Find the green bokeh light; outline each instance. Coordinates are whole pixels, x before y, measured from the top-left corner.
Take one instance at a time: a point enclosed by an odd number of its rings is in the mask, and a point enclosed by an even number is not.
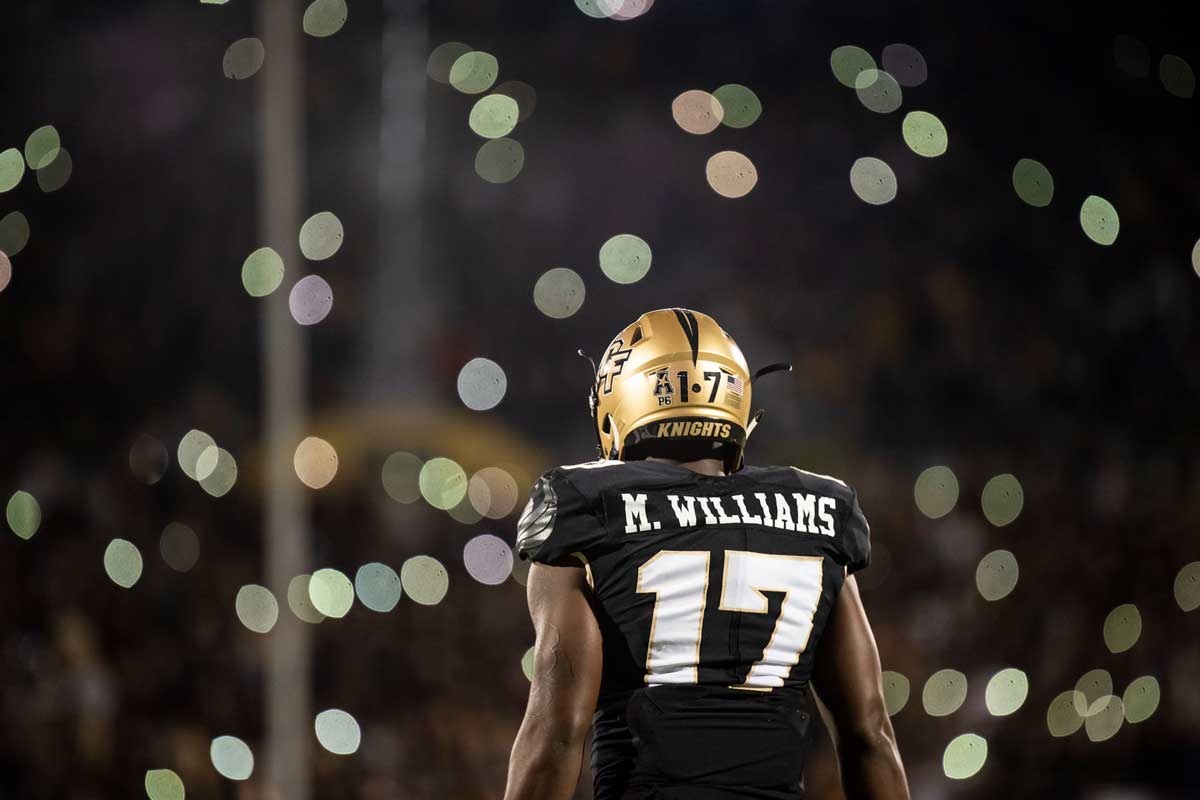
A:
[[[236,595],[235,604],[236,615],[241,623],[251,631],[262,634],[268,633],[274,626],[278,618],[279,609],[276,597],[265,587],[253,583],[241,587]]]
[[[472,51],[471,47],[465,43],[451,41],[441,44],[432,50],[427,61],[426,70],[430,78],[442,84],[449,84],[451,68],[458,58]]]
[[[1098,196],[1092,195],[1085,199],[1080,211],[1080,223],[1084,232],[1092,241],[1105,246],[1112,245],[1117,239],[1119,231],[1119,216],[1114,206],[1107,200]]]
[[[218,448],[216,462],[212,471],[205,477],[199,481],[201,486],[209,495],[219,498],[228,493],[236,483],[238,473],[237,464],[232,454],[222,448]]]
[[[8,257],[16,257],[26,246],[30,237],[30,226],[27,218],[21,211],[13,211],[0,220],[0,251],[4,252]]]
[[[215,441],[209,434],[193,428],[183,436],[177,449],[177,460],[182,471],[193,480],[199,480],[197,473],[197,464],[201,454],[210,447],[215,446]]]
[[[896,198],[898,190],[897,180],[895,174],[887,163],[875,157],[864,157],[856,160],[850,171],[850,181],[852,189],[857,196],[866,203],[874,205],[885,205]]]
[[[519,111],[518,116],[518,123],[522,122],[529,118],[536,108],[537,98],[536,92],[532,86],[522,81],[509,80],[495,87],[494,93],[512,98],[517,103]]]
[[[12,265],[10,260],[4,252],[0,249],[0,293],[8,286],[12,276]]]
[[[361,566],[356,572],[354,584],[359,601],[370,610],[382,613],[391,612],[399,602],[402,592],[400,576],[390,567],[377,561]]]
[[[302,27],[305,33],[311,36],[321,38],[332,36],[341,30],[347,20],[348,10],[345,0],[315,0],[308,7],[303,16]]]
[[[522,657],[521,662],[521,669],[527,680],[532,681],[533,673],[535,648],[530,646]]]
[[[404,592],[414,601],[423,605],[435,605],[441,602],[448,590],[448,574],[444,566],[434,558],[419,554],[407,560],[402,566],[400,575]]]
[[[953,509],[959,496],[959,484],[953,471],[948,467],[939,465],[927,468],[918,477],[914,486],[914,500],[921,513],[932,519],[943,517]]]
[[[320,612],[313,606],[309,591],[311,575],[307,574],[300,574],[290,579],[287,591],[287,598],[288,606],[296,617],[309,624],[319,624],[325,619],[325,615]]]
[[[236,41],[229,46],[224,55],[222,65],[225,77],[235,80],[242,80],[253,76],[260,70],[265,60],[265,50],[261,41],[254,37],[246,37]]]
[[[966,675],[954,669],[942,669],[932,675],[925,683],[922,695],[922,701],[925,711],[932,716],[945,716],[953,713],[961,706],[966,696],[968,687]]]
[[[57,158],[61,145],[60,134],[51,124],[39,128],[32,132],[26,141],[24,153],[26,161],[30,169],[38,170],[49,165]]]
[[[903,97],[902,89],[893,76],[883,70],[865,70],[860,72],[855,81],[856,93],[860,101],[865,107],[874,112],[884,114],[896,111],[902,105]]]
[[[1103,638],[1108,649],[1114,654],[1124,652],[1133,647],[1140,637],[1142,629],[1142,617],[1136,605],[1132,604],[1122,604],[1113,609],[1106,618],[1103,629]]]
[[[483,516],[470,501],[468,497],[465,496],[460,502],[450,509],[447,512],[451,518],[463,525],[474,525],[482,520]]]
[[[243,265],[241,274],[243,286],[248,294],[253,297],[264,297],[269,295],[281,285],[285,272],[285,267],[281,257],[272,247],[262,247],[252,252],[246,259]]]
[[[989,680],[985,692],[985,703],[989,713],[995,716],[1007,716],[1017,711],[1024,703],[1028,696],[1029,686],[1027,675],[1021,670],[1014,668],[1007,668],[998,672]]]
[[[313,573],[309,582],[309,594],[313,607],[326,617],[341,618],[347,614],[353,605],[354,597],[354,588],[348,577],[338,570],[331,568],[322,568]]]
[[[756,186],[758,179],[757,169],[748,157],[737,151],[728,150],[719,152],[710,157],[706,165],[706,178],[711,188],[718,194],[726,198],[735,199],[745,196]]]
[[[26,540],[30,539],[35,535],[41,524],[42,514],[39,503],[33,495],[23,490],[18,490],[10,498],[6,506],[6,520],[11,530],[19,537]]]
[[[417,456],[409,452],[398,451],[388,456],[382,467],[382,481],[385,491],[393,500],[403,503],[412,503],[421,498],[419,477],[423,461]]]
[[[1051,203],[1054,192],[1054,184],[1052,176],[1048,169],[1041,163],[1035,160],[1027,158],[1023,158],[1018,161],[1013,170],[1012,181],[1014,189],[1021,200],[1034,207],[1046,207]]]
[[[850,45],[844,45],[834,49],[831,54],[830,65],[834,75],[838,81],[848,88],[855,89],[859,75],[864,71],[876,69],[876,62],[868,52],[856,46]]]
[[[984,556],[978,564],[976,572],[976,584],[981,597],[990,602],[998,601],[1009,595],[1017,584],[1019,577],[1019,565],[1013,553],[1007,550],[995,550]]]
[[[37,171],[37,181],[40,189],[45,193],[55,192],[64,187],[69,180],[73,172],[73,161],[66,148],[60,148],[56,157],[50,164]]]
[[[512,98],[501,94],[490,94],[479,99],[473,106],[469,115],[469,126],[477,135],[490,139],[505,137],[515,128],[519,115],[518,103]]]
[[[1171,54],[1166,54],[1161,58],[1159,66],[1159,76],[1163,86],[1169,93],[1182,99],[1189,99],[1194,96],[1195,88],[1195,74],[1190,64],[1184,58]]]
[[[1184,566],[1178,573],[1174,582],[1173,589],[1175,600],[1183,611],[1190,612],[1200,607],[1200,561],[1195,561]]]
[[[361,742],[361,729],[354,717],[341,709],[328,709],[317,714],[314,721],[314,727],[317,738],[322,747],[332,753],[339,755],[348,755],[357,752]]]
[[[1077,690],[1067,690],[1057,695],[1048,706],[1046,719],[1048,729],[1051,735],[1057,738],[1068,736],[1078,731],[1084,722],[1083,712],[1079,711],[1081,707],[1086,708],[1083,694]]]
[[[169,567],[178,572],[185,573],[191,570],[198,560],[200,548],[199,540],[193,529],[186,525],[178,522],[171,522],[164,529],[160,537],[160,553],[164,561]]]
[[[1200,240],[1197,241],[1193,248],[1191,258],[1192,266],[1197,275],[1200,276]]]
[[[246,780],[251,776],[254,766],[254,757],[248,745],[240,739],[232,736],[225,735],[214,738],[210,746],[210,760],[217,772],[226,778],[232,780]]]
[[[485,181],[496,184],[508,183],[520,174],[525,162],[524,149],[520,143],[510,138],[500,138],[483,143],[475,157],[475,172]]]
[[[723,85],[711,94],[721,106],[723,113],[720,122],[728,127],[741,129],[748,127],[758,120],[763,110],[761,102],[757,95],[749,88],[740,84],[733,83]]]
[[[984,515],[990,523],[998,527],[1006,526],[1016,520],[1024,506],[1023,490],[1017,478],[1011,474],[1006,473],[992,477],[985,485],[981,497],[981,504]]]
[[[497,59],[489,53],[478,51],[472,51],[457,58],[450,69],[449,82],[455,89],[466,94],[479,94],[490,88],[496,82],[499,72]]]
[[[1113,690],[1113,681],[1110,673],[1101,667],[1087,672],[1077,681],[1075,688],[1076,712],[1081,716],[1085,717],[1090,715],[1093,704],[1101,698],[1111,694]]]
[[[536,307],[545,315],[554,319],[562,319],[572,316],[582,307],[586,294],[584,283],[578,273],[568,268],[553,268],[540,276],[534,287],[533,297]]]
[[[1085,731],[1090,741],[1097,742],[1106,741],[1114,736],[1123,724],[1125,720],[1124,706],[1121,698],[1111,695],[1106,695],[1093,702],[1089,708],[1085,723]]]
[[[1122,696],[1122,700],[1126,721],[1133,724],[1137,724],[1146,720],[1157,710],[1161,697],[1161,692],[1159,684],[1156,678],[1150,675],[1145,675],[1136,679],[1129,684]]]
[[[419,477],[419,484],[423,498],[432,506],[441,510],[448,510],[459,504],[466,495],[467,485],[467,477],[462,467],[451,459],[439,457],[428,460],[422,467]]]
[[[299,236],[300,249],[304,256],[311,261],[319,261],[327,259],[336,254],[342,245],[344,234],[344,228],[338,217],[330,211],[322,211],[311,216],[302,226]]]
[[[146,793],[149,800],[185,800],[185,789],[181,778],[173,771],[169,769],[155,769],[145,772],[144,784]]]
[[[15,148],[10,148],[0,153],[0,193],[8,192],[19,184],[25,172],[25,159],[19,150]]]
[[[133,543],[123,539],[115,538],[107,545],[103,558],[103,564],[108,577],[119,586],[128,589],[135,585],[141,576],[143,568],[143,561],[139,550]]]
[[[476,411],[484,411],[492,409],[500,403],[505,395],[507,387],[507,379],[502,367],[491,359],[476,357],[467,362],[461,369],[457,377],[456,388],[461,401],[470,409]]]
[[[902,133],[905,142],[914,153],[927,158],[937,157],[945,153],[948,147],[948,134],[941,120],[931,113],[923,111],[912,111],[905,115],[902,125]]]
[[[974,733],[967,733],[955,737],[948,745],[944,752],[943,759],[943,772],[949,779],[962,780],[972,777],[980,771],[987,759],[988,749],[986,740]]]
[[[897,672],[891,670],[882,672],[882,682],[886,709],[889,716],[894,716],[905,707],[910,697],[911,687],[908,678]]]
[[[620,284],[629,284],[637,282],[645,276],[650,269],[652,257],[651,249],[647,242],[634,234],[617,234],[604,243],[599,252],[599,262],[602,272],[611,280]]]

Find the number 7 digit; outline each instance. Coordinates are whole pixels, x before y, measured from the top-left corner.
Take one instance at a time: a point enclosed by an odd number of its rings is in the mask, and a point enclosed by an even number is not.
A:
[[[718,371],[709,371],[704,373],[705,380],[712,380],[713,382],[708,402],[711,403],[715,402],[716,396],[721,382],[720,380],[722,373]]]

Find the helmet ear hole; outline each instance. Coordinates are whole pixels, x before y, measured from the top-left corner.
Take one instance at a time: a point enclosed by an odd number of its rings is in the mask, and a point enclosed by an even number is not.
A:
[[[630,347],[637,344],[644,338],[643,333],[641,326],[638,326],[635,330],[631,338],[630,343]]]
[[[601,431],[605,434],[610,434],[612,431],[612,427],[611,422],[612,418],[611,415],[605,415],[602,425]]]

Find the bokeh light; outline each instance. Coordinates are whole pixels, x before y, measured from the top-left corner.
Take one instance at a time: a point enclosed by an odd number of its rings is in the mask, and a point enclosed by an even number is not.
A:
[[[1113,609],[1108,615],[1103,625],[1103,637],[1107,648],[1114,654],[1124,652],[1133,647],[1140,637],[1142,629],[1142,617],[1136,605],[1132,604],[1122,604]]]
[[[526,82],[514,80],[509,80],[495,86],[493,90],[495,94],[501,95],[511,98],[518,104],[518,123],[523,122],[531,116],[536,108],[537,98],[535,89]]]
[[[652,259],[651,249],[646,241],[633,234],[618,234],[607,240],[601,247],[599,253],[599,262],[602,272],[611,280],[620,284],[630,284],[641,280],[649,271]]]
[[[254,756],[246,743],[237,737],[226,735],[213,738],[210,747],[210,760],[215,770],[224,777],[231,780],[246,780],[251,776],[254,766]]]
[[[1150,74],[1151,64],[1151,57],[1148,49],[1143,42],[1131,36],[1123,34],[1115,37],[1113,44],[1113,55],[1118,68],[1131,77],[1138,78],[1145,78]]]
[[[196,464],[195,471],[197,480],[202,481],[212,475],[217,466],[219,458],[219,449],[215,444],[209,446],[204,449],[196,460]]]
[[[850,181],[852,190],[864,202],[874,205],[884,205],[895,199],[898,189],[896,176],[888,164],[880,159],[872,157],[863,157],[856,160],[850,169]]]
[[[299,243],[301,251],[305,258],[312,261],[326,260],[336,254],[342,245],[344,237],[344,229],[340,220],[332,211],[321,211],[310,216],[303,224],[299,233]]]
[[[321,276],[309,275],[296,282],[289,295],[289,310],[297,323],[307,326],[319,323],[330,313],[333,303],[332,287]]]
[[[1051,735],[1057,738],[1068,736],[1078,731],[1084,722],[1083,712],[1079,711],[1081,707],[1086,708],[1084,696],[1077,690],[1068,690],[1057,695],[1048,706],[1046,719],[1048,729]]]
[[[468,484],[468,496],[472,505],[481,516],[493,519],[502,519],[514,510],[520,498],[517,482],[507,471],[498,467],[486,467],[473,474]]]
[[[1094,742],[1101,742],[1112,738],[1119,730],[1125,720],[1124,706],[1121,698],[1111,695],[1106,695],[1093,702],[1089,708],[1085,723],[1085,729],[1088,739]]]
[[[1052,200],[1054,191],[1054,182],[1049,170],[1041,163],[1035,160],[1027,158],[1023,158],[1018,161],[1013,170],[1012,181],[1014,190],[1023,202],[1035,207],[1047,207]]]
[[[236,483],[238,472],[236,461],[230,452],[222,448],[216,448],[217,457],[212,470],[206,477],[201,478],[199,482],[204,491],[214,497],[222,497],[230,491]]]
[[[73,160],[66,148],[60,148],[57,155],[51,163],[37,170],[36,176],[39,187],[44,193],[52,193],[61,189],[68,183],[73,172]]]
[[[321,38],[332,36],[341,30],[348,18],[348,9],[345,0],[315,0],[308,7],[303,15],[302,26],[305,33],[311,36]]]
[[[1017,668],[1007,668],[998,672],[989,680],[985,692],[985,703],[989,713],[995,716],[1007,716],[1017,711],[1024,703],[1028,696],[1029,686],[1027,675]]]
[[[911,688],[908,678],[897,672],[888,670],[882,673],[882,682],[886,709],[889,716],[894,716],[904,708],[909,700]]]
[[[494,535],[484,534],[475,537],[468,541],[464,548],[463,555],[464,564],[469,575],[480,583],[487,585],[497,585],[502,583],[511,575],[513,564],[513,553],[505,541]]]
[[[30,227],[27,217],[21,211],[14,211],[0,219],[0,251],[6,254],[10,258],[15,257],[27,246],[30,236]]]
[[[10,148],[0,153],[0,193],[8,192],[19,184],[25,172],[25,161],[21,151],[15,148]]]
[[[48,125],[38,128],[30,134],[25,145],[24,155],[29,168],[33,170],[38,170],[49,165],[57,158],[61,145],[60,135],[54,126]]]
[[[441,44],[432,50],[427,61],[426,70],[430,78],[442,84],[450,84],[450,72],[455,62],[462,56],[470,52],[472,48],[464,43],[451,41]]]
[[[1150,675],[1146,675],[1135,679],[1128,685],[1121,698],[1126,721],[1132,724],[1137,724],[1146,720],[1157,710],[1161,697],[1161,692],[1159,684],[1156,678]]]
[[[284,264],[280,255],[271,247],[262,247],[252,252],[245,260],[242,268],[241,277],[245,291],[253,297],[264,297],[274,292],[282,282],[285,272]]]
[[[866,51],[859,47],[851,45],[844,45],[836,48],[831,53],[830,64],[834,75],[838,81],[848,88],[855,89],[861,72],[871,70],[876,70],[876,63],[873,57]]]
[[[986,483],[981,496],[981,505],[984,516],[992,524],[998,527],[1006,526],[1016,520],[1023,507],[1023,490],[1017,478],[1011,474],[1005,473],[993,477]]]
[[[421,498],[419,476],[423,462],[417,455],[403,451],[398,451],[388,456],[382,467],[382,481],[385,491],[393,500],[403,503],[412,503]]]
[[[504,372],[500,365],[488,358],[476,357],[467,362],[461,369],[457,378],[457,392],[462,402],[469,408],[476,411],[485,411],[493,408],[501,402],[506,392],[507,380]]]
[[[923,111],[912,111],[905,115],[902,125],[902,134],[905,142],[913,152],[924,157],[932,158],[944,154],[948,147],[948,134],[941,120],[931,113]]]
[[[927,65],[923,56],[917,49],[909,45],[900,43],[894,43],[886,46],[883,50],[881,56],[881,64],[884,70],[893,76],[900,85],[907,88],[918,86],[925,82],[928,76]]]
[[[161,556],[166,564],[172,569],[178,572],[185,573],[191,570],[198,561],[200,550],[199,540],[194,530],[185,524],[177,522],[170,522],[163,530],[160,536],[159,548]]]
[[[0,292],[4,291],[10,283],[12,275],[12,264],[6,253],[0,250]]]
[[[1184,566],[1176,576],[1173,587],[1174,596],[1177,603],[1184,612],[1191,612],[1200,606],[1200,561],[1195,561]]]
[[[153,769],[146,772],[144,778],[144,787],[149,800],[185,800],[185,788],[180,776],[170,769]]]
[[[10,497],[6,506],[6,520],[10,529],[19,537],[26,540],[30,539],[35,535],[41,524],[42,516],[40,505],[33,495],[23,490],[18,490]]]
[[[399,575],[390,567],[383,563],[373,562],[362,566],[357,570],[354,581],[355,591],[360,602],[370,610],[382,613],[391,612],[401,599],[402,590]]]
[[[885,71],[879,70],[865,70],[859,73],[855,83],[856,93],[861,103],[868,109],[874,112],[883,114],[890,113],[898,109],[902,104],[902,90],[895,78]]]
[[[713,92],[712,96],[719,104],[722,111],[720,123],[732,128],[739,129],[748,127],[758,120],[762,113],[763,108],[760,100],[753,90],[741,84],[731,83],[722,86]]]
[[[1119,231],[1119,217],[1117,211],[1109,201],[1098,196],[1091,195],[1086,198],[1081,207],[1080,214],[1080,224],[1086,236],[1098,244],[1107,246],[1112,244],[1116,241]]]
[[[418,555],[406,560],[402,566],[400,575],[404,593],[412,600],[423,605],[435,605],[441,602],[448,590],[448,572],[440,562],[430,556]]]
[[[442,457],[436,457],[426,462],[422,467],[419,476],[419,485],[422,496],[430,505],[441,510],[449,510],[462,501],[466,494],[467,486],[466,474],[460,465],[450,459]]]
[[[468,94],[479,94],[489,89],[495,82],[499,73],[498,63],[495,57],[488,53],[479,51],[471,51],[460,56],[453,62],[449,74],[449,83],[458,91]]]
[[[962,672],[952,669],[943,669],[934,673],[925,683],[922,694],[922,703],[925,710],[931,716],[945,716],[953,713],[961,706],[966,697],[968,685],[966,677]]]
[[[1200,239],[1198,239],[1192,250],[1192,257],[1191,257],[1193,269],[1199,277],[1200,275]]]
[[[976,572],[976,586],[981,596],[990,603],[1005,598],[1014,590],[1019,578],[1019,565],[1013,553],[1007,550],[1000,549],[988,553],[979,562]]]
[[[655,0],[599,0],[603,3],[614,8],[609,18],[618,21],[628,21],[636,18],[646,13],[654,4]]]
[[[1167,54],[1161,58],[1159,66],[1159,76],[1163,86],[1170,94],[1183,99],[1189,99],[1194,96],[1195,86],[1195,75],[1191,65],[1179,55]]]
[[[287,600],[289,608],[295,616],[306,623],[319,624],[325,619],[325,615],[318,611],[312,603],[310,592],[311,575],[304,573],[293,577],[289,582],[287,592]]]
[[[225,77],[235,80],[242,80],[253,76],[260,70],[265,60],[265,49],[262,42],[258,38],[252,37],[248,37],[237,40],[229,46],[224,55],[222,64]]]
[[[129,463],[132,474],[141,482],[151,486],[159,482],[165,473],[168,466],[169,458],[166,448],[160,440],[143,433],[138,435],[131,446],[129,453]]]
[[[579,274],[572,269],[559,267],[551,269],[541,275],[534,286],[533,297],[535,305],[544,315],[554,319],[562,319],[572,316],[582,307],[586,294],[584,283]]]
[[[485,142],[480,148],[475,158],[475,169],[480,178],[492,184],[505,184],[516,178],[523,168],[525,160],[524,149],[520,143],[510,138],[501,138]]]
[[[531,647],[523,654],[521,661],[521,669],[527,680],[532,681],[533,673],[535,651],[535,647]]]
[[[483,517],[470,500],[469,496],[465,495],[455,506],[447,510],[448,515],[457,522],[464,525],[473,525],[481,521]]]
[[[706,177],[711,188],[721,196],[734,199],[747,195],[756,185],[758,178],[757,170],[749,158],[738,152],[729,150],[716,153],[708,159],[706,166]]]
[[[128,589],[135,585],[141,576],[143,568],[143,561],[139,550],[131,541],[114,537],[107,546],[103,556],[103,566],[109,578],[120,587]]]
[[[518,104],[513,98],[500,94],[489,94],[477,100],[470,111],[468,123],[471,130],[480,136],[490,140],[507,136],[516,126],[519,116]]]
[[[922,471],[914,484],[914,500],[921,513],[932,519],[943,517],[953,509],[957,501],[959,493],[959,486],[956,476],[949,467],[939,465],[930,467]]]
[[[988,752],[986,740],[974,733],[966,733],[956,737],[949,743],[944,752],[942,761],[944,774],[949,778],[957,780],[963,780],[971,777],[978,773],[986,761]]]
[[[241,586],[236,596],[235,608],[238,619],[247,629],[260,634],[268,633],[274,626],[278,618],[278,604],[273,594],[265,587],[255,584]]]
[[[359,748],[361,740],[361,732],[359,724],[351,714],[339,709],[327,709],[316,715],[314,725],[316,736],[322,747],[333,754],[346,755],[355,753]]]
[[[184,474],[193,480],[199,480],[197,472],[197,465],[200,457],[207,449],[216,445],[215,440],[208,434],[197,429],[191,429],[181,439],[176,454],[179,465]]]
[[[1113,681],[1110,673],[1101,667],[1084,673],[1077,682],[1075,688],[1076,712],[1081,716],[1088,717],[1092,712],[1093,704],[1101,698],[1111,694],[1113,690]]]
[[[353,605],[355,593],[352,583],[344,573],[332,568],[324,568],[316,571],[311,575],[309,582],[309,596],[315,610],[327,617],[342,618],[347,614]]]
[[[719,126],[724,114],[724,109],[714,96],[703,90],[694,89],[683,92],[674,99],[671,107],[672,117],[677,125],[686,132],[696,135],[709,134]]]
[[[338,468],[338,456],[334,447],[327,441],[318,437],[310,436],[301,441],[294,452],[293,465],[298,478],[309,488],[320,489],[328,485],[336,475]]]

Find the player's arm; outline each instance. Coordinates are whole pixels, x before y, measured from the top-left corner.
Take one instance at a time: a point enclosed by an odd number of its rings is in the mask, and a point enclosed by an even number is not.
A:
[[[569,567],[556,567],[535,563],[528,574],[527,597],[536,635],[530,695],[525,715],[512,750],[504,800],[565,800],[573,795],[580,773],[583,747],[596,704],[602,669],[602,646],[598,624],[589,604],[584,569]]]
[[[909,800],[909,792],[892,725],[884,702],[879,654],[854,577],[848,576],[840,592],[818,649],[813,679],[821,703],[828,712],[825,717],[831,731],[839,760],[842,784],[847,800]]]

